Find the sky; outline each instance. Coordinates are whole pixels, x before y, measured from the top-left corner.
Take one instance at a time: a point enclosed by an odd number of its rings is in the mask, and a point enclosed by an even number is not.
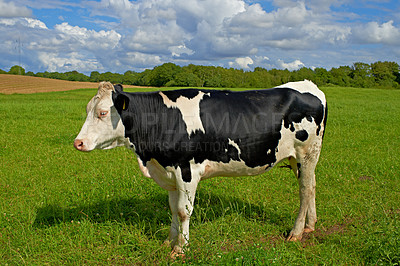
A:
[[[92,71],[122,73],[128,70],[140,72],[168,62],[183,66],[190,64],[242,69],[250,71],[257,67],[295,70],[303,67],[312,68],[321,67],[328,70],[333,67],[350,66],[356,62],[371,63],[379,61],[392,61],[400,63],[400,1],[396,0],[263,0],[103,0],[99,1],[89,0],[0,0],[0,69],[7,71],[14,65],[19,65],[32,72],[65,72],[75,70],[89,75]]]

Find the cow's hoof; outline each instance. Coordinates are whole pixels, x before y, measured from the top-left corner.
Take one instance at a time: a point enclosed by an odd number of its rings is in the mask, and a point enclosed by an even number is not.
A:
[[[310,233],[314,231],[314,229],[312,228],[307,227],[304,229],[304,233]]]
[[[302,237],[301,233],[300,235],[295,235],[291,232],[287,238],[286,240],[289,241],[300,241]]]
[[[185,258],[185,254],[183,253],[181,248],[178,248],[174,247],[170,254],[170,258],[173,260],[176,260],[178,258],[182,260],[186,259]]]

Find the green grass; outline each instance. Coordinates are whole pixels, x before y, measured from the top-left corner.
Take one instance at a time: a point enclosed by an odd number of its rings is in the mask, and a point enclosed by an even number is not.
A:
[[[328,123],[320,162],[317,168],[317,230],[298,243],[285,243],[284,238],[294,223],[299,205],[297,181],[287,169],[275,168],[263,176],[235,178],[215,178],[201,182],[197,194],[195,209],[191,222],[191,243],[185,262],[196,264],[301,264],[400,264],[400,91],[330,87],[323,89],[327,96],[329,107]],[[85,119],[85,106],[96,90],[75,91],[26,95],[0,95],[0,253],[1,263],[13,265],[26,264],[159,264],[174,263],[168,259],[169,248],[162,244],[167,237],[171,218],[168,203],[167,192],[158,187],[155,182],[141,175],[133,154],[124,148],[86,153],[75,151],[72,144]]]

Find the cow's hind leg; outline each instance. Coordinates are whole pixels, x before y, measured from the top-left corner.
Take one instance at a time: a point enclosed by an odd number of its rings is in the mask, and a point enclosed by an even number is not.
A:
[[[317,219],[316,217],[315,196],[315,188],[316,184],[315,180],[315,176],[314,174],[312,190],[313,191],[309,202],[307,211],[306,222],[304,230],[305,233],[308,233],[314,231],[315,224]],[[297,178],[299,178],[300,171],[299,167],[300,168],[301,164],[297,162],[297,160],[293,157],[289,157],[289,162],[292,170],[296,177]]]
[[[308,233],[315,230],[315,224],[317,220],[315,200],[315,190],[316,186],[315,173],[315,168],[318,160],[319,154],[319,150],[314,150],[307,154],[296,163],[297,169],[298,167],[297,173],[299,185],[300,205],[300,209],[294,226],[289,235],[287,239],[293,241],[300,240],[302,236],[303,232]],[[291,165],[294,163],[292,158],[290,161]]]

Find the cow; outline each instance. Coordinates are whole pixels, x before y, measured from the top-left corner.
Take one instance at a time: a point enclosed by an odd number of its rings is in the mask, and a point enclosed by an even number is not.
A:
[[[120,146],[125,146],[136,154],[140,170],[147,177],[151,178],[161,187],[169,192],[169,204],[172,214],[172,219],[169,235],[172,256],[182,255],[189,239],[189,222],[193,209],[196,190],[199,181],[216,176],[252,176],[261,174],[269,170],[286,158],[299,183],[300,207],[294,226],[286,239],[292,241],[300,240],[303,234],[314,230],[317,219],[315,203],[315,170],[320,154],[327,118],[327,105],[324,93],[312,82],[306,80],[299,82],[292,82],[270,89],[241,91],[194,89],[184,89],[167,91],[127,93],[123,91],[122,85],[113,85],[108,82],[101,82],[95,95],[86,106],[87,118],[74,142],[74,146],[77,150],[87,152],[96,149],[108,149]]]

